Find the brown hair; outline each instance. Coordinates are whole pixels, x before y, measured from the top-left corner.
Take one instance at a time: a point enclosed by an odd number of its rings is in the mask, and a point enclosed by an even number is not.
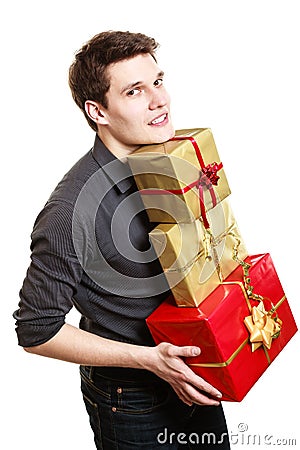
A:
[[[83,112],[89,124],[93,130],[97,131],[97,127],[94,121],[85,113],[85,102],[89,100],[98,102],[107,109],[108,105],[106,95],[110,87],[110,81],[107,73],[107,69],[110,64],[142,54],[150,53],[155,60],[155,51],[159,44],[152,38],[140,33],[136,33],[117,31],[108,31],[97,34],[84,45],[75,55],[75,59],[69,70],[69,84],[73,98],[76,103]]]

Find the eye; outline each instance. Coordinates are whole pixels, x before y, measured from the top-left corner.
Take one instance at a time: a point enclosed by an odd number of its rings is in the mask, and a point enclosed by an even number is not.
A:
[[[158,87],[162,85],[163,83],[163,79],[161,78],[156,80],[155,79],[154,86]]]
[[[129,91],[128,91],[126,95],[129,96],[134,96],[138,94],[139,92],[140,94],[140,89],[136,88],[134,89],[133,89]]]

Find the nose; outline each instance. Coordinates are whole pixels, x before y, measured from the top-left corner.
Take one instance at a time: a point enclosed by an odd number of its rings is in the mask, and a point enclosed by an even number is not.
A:
[[[158,88],[153,88],[151,92],[151,95],[149,101],[149,108],[150,110],[154,110],[163,107],[168,104],[169,100],[169,96],[166,90],[162,87]]]

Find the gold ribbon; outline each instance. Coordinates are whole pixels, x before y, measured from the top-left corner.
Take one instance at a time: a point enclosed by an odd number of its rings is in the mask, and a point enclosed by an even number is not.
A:
[[[221,283],[224,279],[222,272],[221,265],[218,254],[216,248],[227,236],[232,236],[238,242],[237,247],[239,246],[241,242],[236,235],[232,230],[236,223],[232,223],[223,233],[215,237],[214,236],[210,228],[204,230],[203,243],[203,248],[188,262],[183,266],[164,269],[164,273],[183,273],[195,264],[199,259],[204,257],[205,261],[210,262],[212,261],[215,267],[217,274]]]
[[[164,272],[169,273],[173,273],[175,272],[180,273],[184,272],[191,267],[203,256],[207,262],[213,261],[220,279],[221,281],[223,278],[221,272],[220,264],[217,252],[215,248],[217,244],[228,235],[233,233],[229,233],[224,232],[218,239],[217,243],[215,243],[215,238],[214,238],[210,229],[206,229],[204,233],[203,241],[203,245],[204,249],[202,249],[187,263],[183,266],[175,268],[164,269]]]
[[[222,362],[218,362],[198,363],[192,363],[188,366],[199,367],[219,368],[228,366],[240,352],[247,344],[248,342],[248,337],[247,339],[243,341],[241,345],[237,348],[227,360]]]
[[[244,322],[250,335],[251,348],[253,352],[263,345],[265,352],[271,348],[272,340],[279,336],[282,326],[282,322],[277,315],[274,315],[276,308],[272,305],[271,311],[266,311],[263,301],[264,301],[264,297],[253,292],[253,286],[251,286],[251,281],[249,272],[251,267],[251,265],[239,259],[238,254],[238,248],[240,244],[239,239],[233,250],[233,259],[237,261],[242,266],[244,274],[243,277],[245,289],[244,296],[247,297],[247,302],[251,315],[245,318]],[[259,302],[258,306],[249,307],[249,299],[253,299]]]
[[[205,235],[203,241],[204,241],[205,257],[206,260],[209,261],[213,260],[215,266],[217,271],[217,273],[221,283],[224,281],[224,277],[222,273],[221,266],[218,254],[216,248],[227,236],[232,236],[236,241],[236,242],[233,248],[233,259],[237,261],[240,265],[240,260],[237,259],[238,249],[241,243],[241,241],[233,230],[236,225],[234,221],[224,232],[219,235],[215,237],[212,233],[210,229],[205,230]]]
[[[223,279],[223,274],[222,274],[220,262],[216,248],[217,244],[222,241],[228,233],[224,232],[219,238],[220,239],[218,243],[216,242],[216,238],[213,235],[210,229],[211,228],[209,228],[205,230],[205,235],[203,240],[204,244],[205,256],[205,260],[209,262],[209,261],[213,260],[214,265],[216,269],[218,276],[221,282]]]

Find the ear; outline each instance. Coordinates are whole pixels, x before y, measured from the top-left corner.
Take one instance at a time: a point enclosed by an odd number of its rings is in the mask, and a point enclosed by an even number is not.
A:
[[[90,118],[92,120],[97,124],[101,125],[105,125],[108,123],[106,119],[106,116],[104,110],[98,102],[87,100],[85,103],[85,110],[87,114]]]

